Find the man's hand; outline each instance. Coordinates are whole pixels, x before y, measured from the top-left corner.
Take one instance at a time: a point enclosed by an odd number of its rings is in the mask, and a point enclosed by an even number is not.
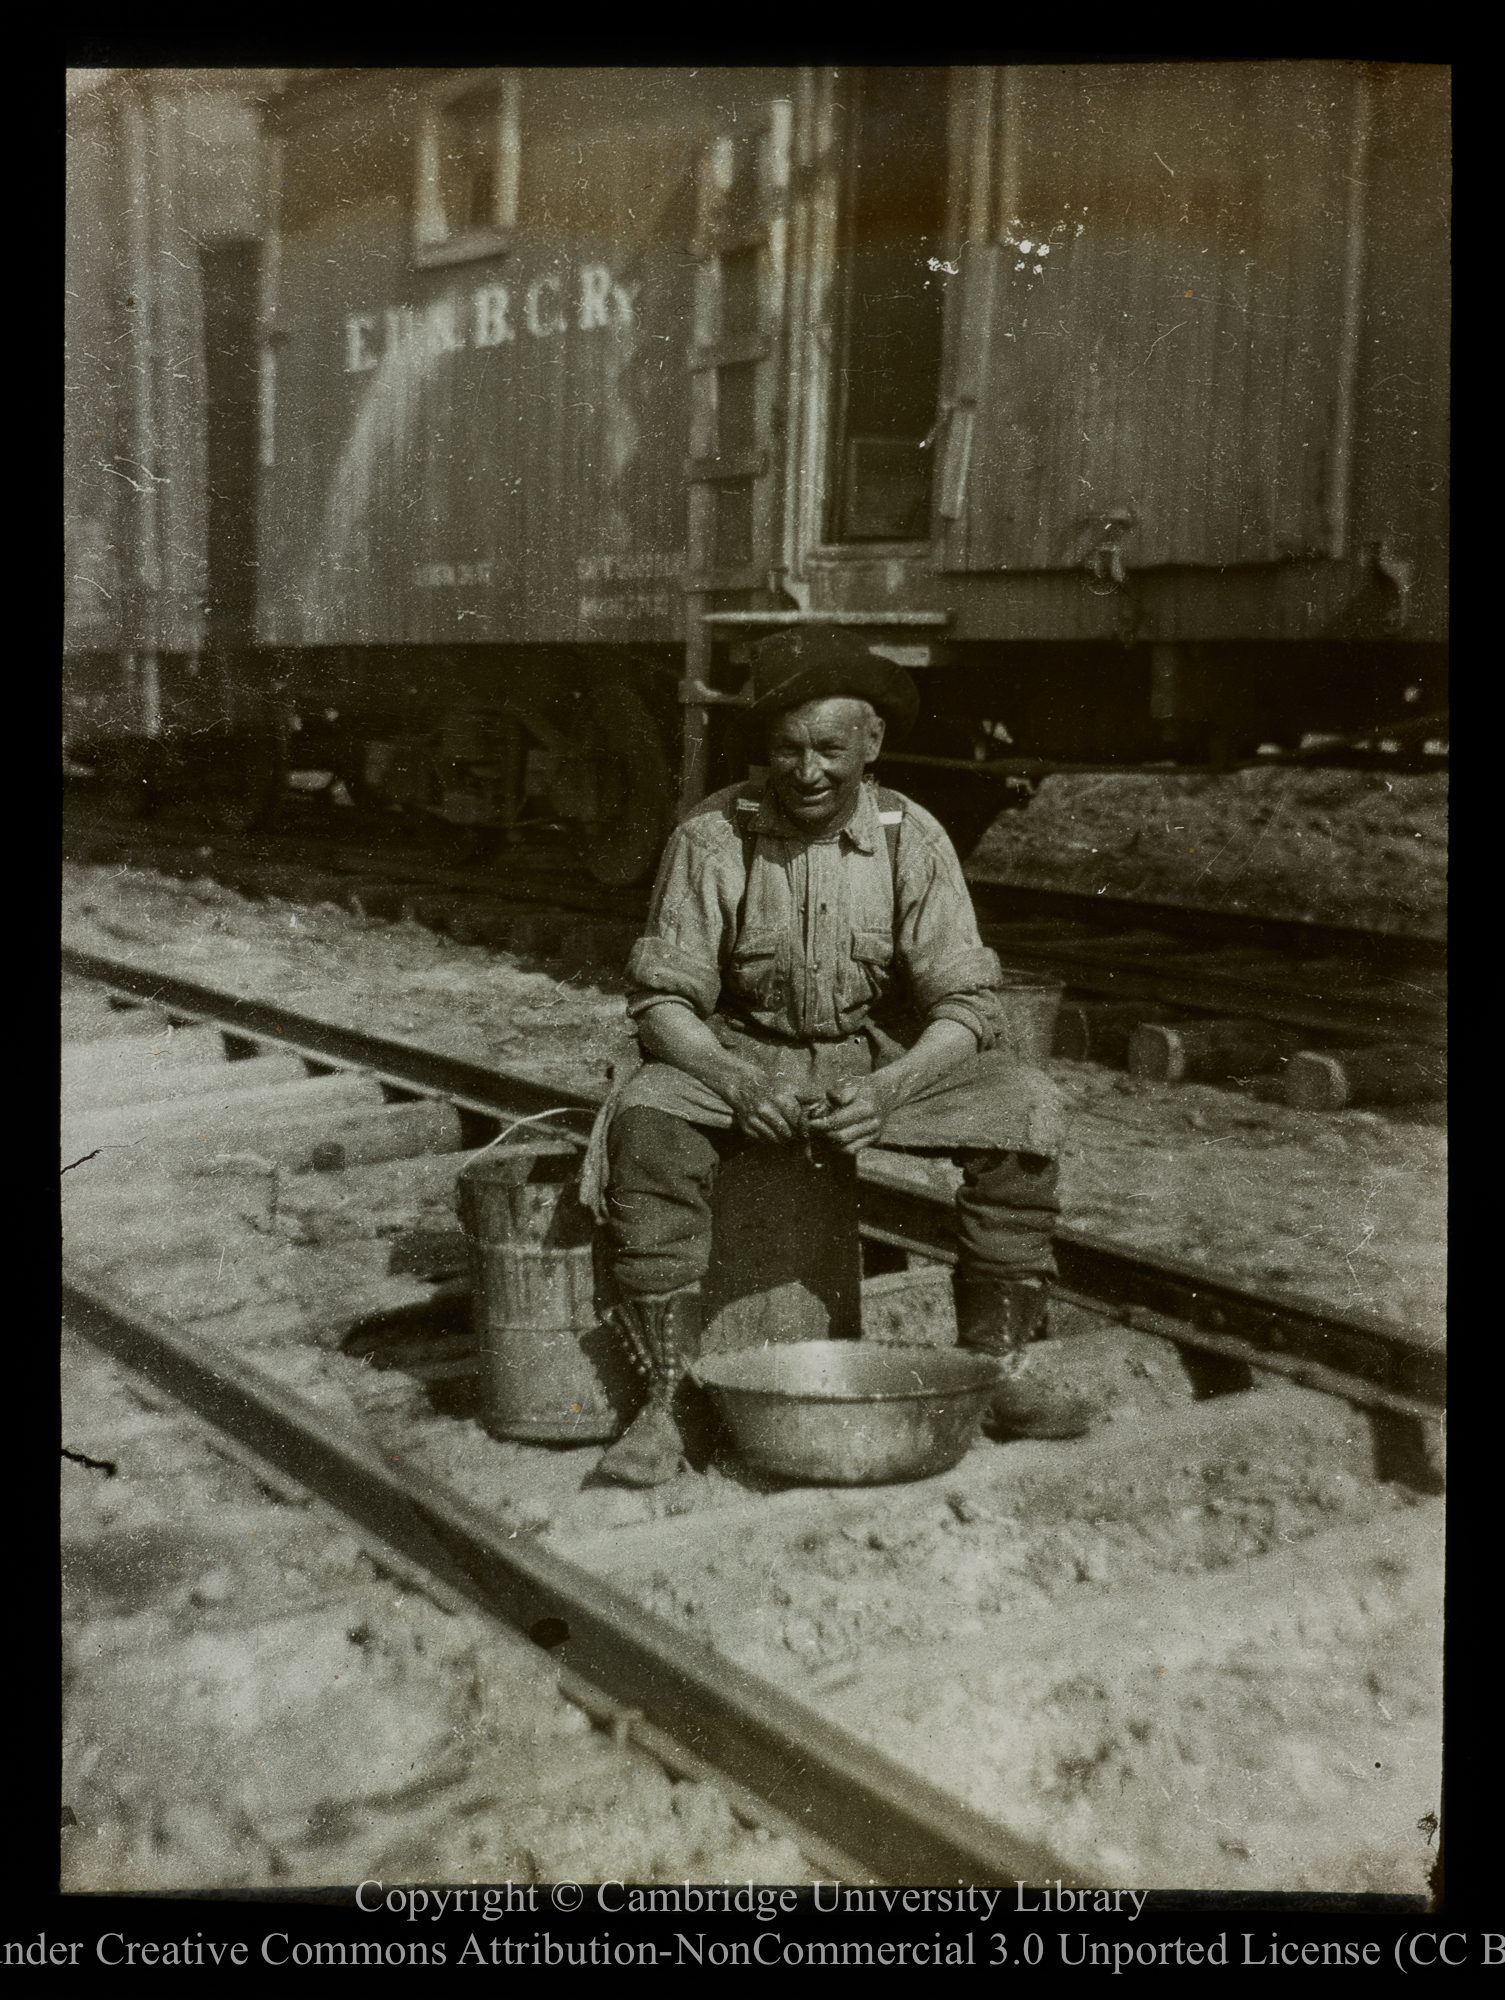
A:
[[[811,1132],[824,1138],[844,1152],[853,1155],[877,1142],[892,1105],[890,1091],[883,1081],[883,1072],[835,1085],[828,1093],[828,1108],[810,1115],[808,1125]]]
[[[976,1051],[976,1041],[970,1030],[946,1018],[930,1024],[911,1050],[897,1061],[869,1075],[834,1086],[828,1093],[828,1108],[807,1118],[808,1129],[852,1155],[878,1142],[887,1120],[895,1111],[956,1068]]]
[[[788,1144],[804,1132],[804,1109],[790,1087],[774,1087],[756,1065],[725,1050],[709,1029],[686,1004],[668,1003],[652,1007],[639,1019],[639,1038],[646,1054],[672,1064],[696,1078],[726,1101],[740,1130],[749,1137],[769,1143]]]
[[[638,1031],[645,1054],[677,1066],[721,1096],[731,1108],[737,1126],[745,1135],[767,1143],[786,1144],[813,1133],[852,1155],[876,1143],[890,1114],[975,1052],[976,1041],[970,1030],[946,1019],[931,1023],[908,1054],[876,1073],[839,1084],[827,1092],[827,1106],[810,1114],[790,1084],[776,1085],[753,1063],[726,1050],[686,1003],[670,1002],[653,1006],[640,1017]]]
[[[805,1127],[805,1109],[791,1088],[786,1086],[776,1088],[753,1066],[742,1067],[739,1063],[736,1073],[723,1080],[721,1088],[732,1108],[738,1127],[748,1136],[765,1142],[786,1144],[803,1135]]]

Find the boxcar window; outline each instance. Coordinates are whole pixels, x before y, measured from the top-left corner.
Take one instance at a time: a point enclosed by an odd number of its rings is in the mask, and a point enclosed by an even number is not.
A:
[[[421,263],[446,263],[494,254],[508,247],[517,219],[520,166],[519,79],[505,71],[476,82],[472,80],[434,88],[423,99],[419,136],[415,209],[415,258]]]
[[[936,419],[942,352],[942,292],[926,262],[938,253],[945,209],[948,72],[941,68],[884,68],[855,71],[850,80],[843,230],[842,319],[836,420],[833,536],[836,540],[924,540],[930,531],[930,463],[924,443]]]

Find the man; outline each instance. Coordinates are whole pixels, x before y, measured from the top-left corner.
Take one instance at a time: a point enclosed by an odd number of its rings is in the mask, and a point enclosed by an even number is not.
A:
[[[866,774],[883,744],[912,726],[919,697],[911,677],[845,632],[796,630],[763,642],[754,652],[753,703],[738,721],[742,746],[767,760],[769,779],[740,784],[704,800],[674,832],[660,868],[646,930],[629,958],[629,1008],[646,1062],[614,1097],[600,1127],[585,1191],[604,1216],[621,1303],[617,1316],[650,1393],[645,1408],[601,1461],[602,1476],[651,1486],[679,1471],[695,1393],[682,1377],[699,1349],[699,1285],[709,1266],[713,1177],[730,1144],[820,1141],[851,1155],[871,1145],[949,1155],[964,1168],[956,1199],[959,1257],[955,1286],[960,1343],[1011,1360],[992,1407],[995,1422],[1015,1434],[1069,1435],[1087,1426],[1086,1404],[1022,1363],[1026,1346],[1044,1333],[1063,1111],[1053,1083],[1004,1047],[1000,962],[981,942],[959,861],[939,822],[912,801],[878,789]],[[602,1207],[599,1168],[603,1141],[610,1182]]]

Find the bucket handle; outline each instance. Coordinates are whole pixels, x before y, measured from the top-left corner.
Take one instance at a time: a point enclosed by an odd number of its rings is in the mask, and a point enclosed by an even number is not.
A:
[[[478,1154],[501,1145],[518,1130],[526,1126],[551,1118],[568,1114],[575,1107],[563,1106],[554,1108],[519,1119],[503,1129],[496,1137],[478,1150]]]

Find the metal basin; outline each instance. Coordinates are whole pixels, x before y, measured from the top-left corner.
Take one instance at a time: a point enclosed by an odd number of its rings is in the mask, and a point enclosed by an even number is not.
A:
[[[944,1471],[958,1463],[975,1439],[998,1374],[990,1358],[962,1350],[890,1346],[845,1340],[786,1344],[704,1357],[690,1371],[714,1400],[746,1461],[764,1471],[806,1484],[855,1485],[913,1480]]]

